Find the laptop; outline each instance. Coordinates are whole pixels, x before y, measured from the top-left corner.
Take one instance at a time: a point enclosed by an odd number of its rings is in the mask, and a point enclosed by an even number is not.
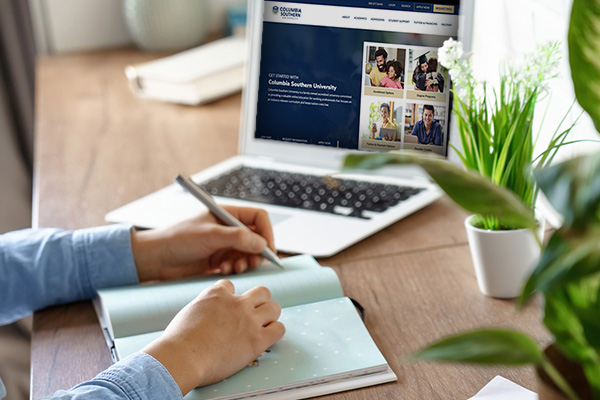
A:
[[[350,152],[390,151],[402,148],[403,141],[371,140],[372,125],[381,126],[391,122],[401,129],[407,123],[415,124],[422,116],[411,114],[414,121],[406,122],[411,110],[420,110],[419,105],[431,104],[436,106],[436,118],[443,126],[443,154],[447,155],[452,100],[447,84],[443,93],[416,91],[410,83],[420,61],[434,57],[445,39],[458,36],[459,0],[421,1],[317,0],[273,1],[249,1],[248,28],[249,49],[246,86],[243,94],[242,119],[239,143],[239,155],[193,175],[192,179],[214,196],[218,203],[264,208],[268,213],[273,225],[277,249],[287,253],[304,253],[319,257],[330,256],[430,204],[441,196],[441,190],[417,167],[387,168],[367,173],[339,174],[344,156]],[[158,227],[191,217],[205,208],[191,196],[174,184],[108,213],[106,221],[131,223],[141,227]],[[402,89],[380,86],[390,60],[407,82]],[[336,182],[325,178],[332,174]]]
[[[416,136],[405,134],[404,137],[404,142],[407,143],[411,143],[416,144],[418,143],[418,139],[417,136]]]

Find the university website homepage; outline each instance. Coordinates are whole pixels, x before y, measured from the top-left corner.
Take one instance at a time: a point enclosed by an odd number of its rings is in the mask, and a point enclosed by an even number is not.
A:
[[[447,38],[457,36],[458,6],[394,1],[344,0],[306,0],[299,2],[265,1],[255,138],[354,149],[383,151],[409,149],[446,154],[450,98],[450,79],[448,73],[437,61],[437,50]]]

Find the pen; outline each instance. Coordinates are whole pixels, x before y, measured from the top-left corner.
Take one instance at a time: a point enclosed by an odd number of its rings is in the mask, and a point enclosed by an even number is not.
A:
[[[250,231],[249,228],[215,202],[211,195],[205,191],[196,184],[188,177],[178,175],[175,180],[177,183],[201,202],[222,222],[230,226],[240,227]],[[276,265],[283,269],[283,265],[281,259],[267,246],[261,254],[262,256]]]

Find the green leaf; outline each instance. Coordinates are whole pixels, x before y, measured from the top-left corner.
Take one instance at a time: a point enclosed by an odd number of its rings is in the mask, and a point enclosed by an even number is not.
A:
[[[574,283],[566,287],[562,287],[545,293],[545,310],[544,323],[554,336],[556,343],[560,350],[570,358],[582,364],[591,363],[600,363],[600,359],[597,352],[589,339],[596,343],[595,335],[599,334],[598,318],[590,318],[589,314],[595,307],[590,303],[591,299],[581,297],[584,293]],[[579,295],[579,306],[573,297]]]
[[[600,362],[595,364],[588,364],[584,365],[584,371],[590,387],[592,394],[592,399],[600,399]]]
[[[543,363],[543,355],[536,342],[523,333],[514,330],[496,329],[482,329],[448,337],[430,345],[416,353],[413,357],[418,358],[442,361],[452,361],[483,364],[500,364],[514,366],[530,364],[538,366]]]
[[[600,394],[600,342],[600,304],[598,300],[598,289],[600,285],[600,275],[596,275],[596,277],[562,286],[545,294],[545,312],[544,323],[554,336],[557,347],[566,355],[583,366],[591,387],[596,394]]]
[[[600,132],[600,12],[600,0],[574,0],[571,15],[568,35],[569,57],[572,78],[577,99],[580,104],[588,113],[594,122],[596,129]]]
[[[590,232],[580,235],[567,228],[561,228],[552,235],[545,248],[538,264],[526,283],[518,304],[523,305],[529,296],[536,291],[548,292],[560,286],[583,279],[600,272],[600,231]]]
[[[592,224],[600,225],[598,212],[600,207],[600,154],[591,155],[578,157],[554,166],[534,171],[535,179],[555,210],[563,216],[565,225],[570,226],[575,229],[584,229]]]
[[[344,165],[344,170],[355,169],[377,169],[387,165],[402,164],[416,164],[422,167],[445,192],[460,206],[469,212],[483,216],[492,216],[497,218],[506,226],[522,228],[528,228],[535,232],[536,228],[536,222],[532,210],[523,204],[521,200],[510,190],[498,186],[479,174],[462,168],[452,163],[442,159],[413,154],[406,152],[389,153],[353,154],[346,157]]]

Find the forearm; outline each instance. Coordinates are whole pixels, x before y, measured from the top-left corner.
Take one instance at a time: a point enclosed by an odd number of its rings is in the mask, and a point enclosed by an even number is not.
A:
[[[130,228],[122,226],[108,226],[98,228],[70,231],[54,229],[23,230],[0,235],[0,325],[10,323],[46,306],[93,298],[98,288],[137,283],[137,275],[131,249]]]

